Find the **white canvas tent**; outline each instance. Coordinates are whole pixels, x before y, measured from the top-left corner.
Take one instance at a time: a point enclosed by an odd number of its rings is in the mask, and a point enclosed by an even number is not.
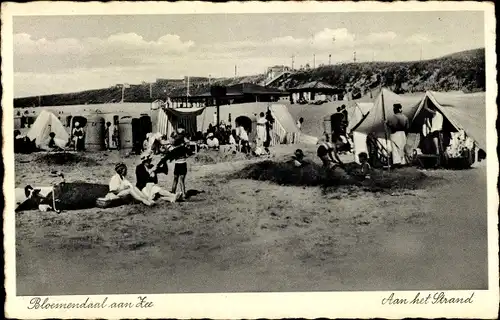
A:
[[[56,142],[61,141],[57,144],[63,144],[59,147],[64,147],[69,138],[69,136],[65,128],[57,117],[52,113],[48,111],[42,110],[39,115],[30,129],[27,134],[27,136],[31,141],[35,141],[37,147],[39,147],[48,139],[51,132],[55,133]]]
[[[369,113],[372,109],[375,103],[371,102],[357,102],[348,108],[348,118],[349,122],[347,128],[347,133],[351,132],[353,128],[354,128],[367,117]]]
[[[462,130],[475,141],[476,145],[484,150],[486,147],[486,114],[485,97],[484,93],[480,94],[468,94],[456,92],[450,93],[427,91],[425,96],[421,101],[418,109],[412,120],[412,125],[420,125],[421,121],[418,117],[424,106],[431,107],[435,107],[443,115],[444,119],[448,120],[452,131],[457,131]]]
[[[401,104],[402,108],[402,113],[407,116],[409,120],[413,119],[418,109],[421,98],[418,96],[400,96],[385,88],[383,88],[375,99],[371,108],[368,113],[363,116],[357,124],[352,126],[349,131],[353,134],[354,154],[355,161],[359,163],[358,154],[362,152],[368,153],[367,138],[370,133],[376,137],[379,143],[386,151],[386,153],[391,151],[393,146],[389,139],[389,134],[386,130],[383,120],[388,119],[394,115],[393,108],[393,104]],[[364,106],[368,108],[369,104]]]
[[[442,114],[445,121],[443,125],[443,129],[453,132],[460,130],[464,130],[468,136],[475,140],[476,145],[484,150],[486,143],[486,137],[485,94],[467,94],[460,92],[447,93],[428,91],[423,97],[419,96],[400,96],[386,89],[382,90],[375,100],[372,108],[362,121],[353,127],[351,131],[353,134],[355,161],[359,162],[357,155],[361,152],[368,152],[366,141],[368,134],[373,134],[377,139],[379,144],[389,152],[393,146],[386,138],[386,134],[384,124],[384,120],[393,116],[393,104],[400,103],[403,108],[403,113],[407,116],[410,121],[410,132],[416,133],[420,133],[423,123],[423,115],[422,111],[424,106],[434,107]]]

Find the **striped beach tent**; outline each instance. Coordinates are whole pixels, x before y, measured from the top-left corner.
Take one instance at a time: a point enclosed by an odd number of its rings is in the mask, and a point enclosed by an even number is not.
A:
[[[157,119],[157,131],[164,135],[170,136],[177,129],[180,124],[182,124],[186,130],[187,134],[194,135],[197,130],[197,117],[203,113],[205,108],[179,108],[175,109],[162,107],[159,111]]]
[[[275,120],[271,134],[272,138],[271,143],[272,145],[283,144],[291,144],[298,143],[299,137],[300,132],[293,118],[289,112],[287,106],[280,104],[274,104],[270,106],[271,113]]]

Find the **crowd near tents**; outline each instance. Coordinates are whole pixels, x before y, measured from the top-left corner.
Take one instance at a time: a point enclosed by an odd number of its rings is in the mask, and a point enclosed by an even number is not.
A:
[[[147,148],[148,137],[175,137],[179,129],[186,131],[188,137],[197,137],[201,132],[206,144],[219,121],[221,132],[230,128],[243,128],[248,134],[248,141],[256,145],[257,127],[264,114],[272,118],[272,126],[267,127],[270,146],[281,144],[319,144],[318,153],[325,140],[334,136],[333,117],[341,113],[348,119],[345,130],[354,160],[364,168],[368,156],[371,166],[391,167],[391,157],[394,158],[394,149],[399,148],[388,132],[388,120],[395,116],[398,106],[407,121],[406,136],[403,154],[406,159],[405,164],[425,166],[430,161],[436,167],[454,167],[467,168],[486,157],[486,113],[484,93],[470,94],[459,92],[447,93],[428,91],[424,95],[401,96],[383,87],[372,101],[336,101],[318,105],[306,105],[258,102],[241,104],[225,105],[219,107],[173,108],[155,102],[149,114],[131,115],[106,115],[114,123],[107,122],[105,130],[105,118],[98,114],[83,116],[74,115],[68,129],[51,110],[42,110],[25,135],[15,133],[15,149],[22,145],[49,151],[66,151],[71,142],[75,121],[79,121],[87,130],[85,135],[88,142],[88,151],[99,151],[110,146],[117,149],[140,153]],[[48,207],[57,208],[53,187],[27,188],[15,190],[19,209],[26,207],[34,192],[48,201],[38,208]],[[437,113],[442,118],[438,135],[429,135],[428,126]],[[199,140],[195,139],[190,142],[198,145]],[[264,155],[254,152],[255,156]],[[304,122],[296,120],[305,118]],[[430,148],[435,143],[435,149]]]
[[[63,141],[61,147],[64,147],[65,142],[70,138],[65,128],[59,119],[52,113],[44,110],[40,114],[36,119],[29,131],[28,130],[27,136],[31,141],[35,141],[36,146],[39,147],[48,139],[51,132],[55,133],[58,141]]]
[[[205,132],[218,121],[234,128],[241,126],[245,127],[251,140],[255,137],[256,123],[260,113],[270,111],[275,121],[270,133],[272,141],[271,145],[297,143],[315,144],[327,133],[331,133],[331,118],[340,106],[345,106],[348,114],[347,132],[352,142],[354,160],[359,161],[357,155],[362,152],[368,152],[370,140],[379,146],[382,153],[390,153],[392,148],[385,123],[386,120],[394,116],[393,105],[398,104],[402,106],[402,112],[409,120],[407,153],[411,153],[418,149],[421,142],[421,130],[427,116],[425,110],[430,107],[438,111],[444,118],[443,131],[447,133],[448,140],[452,139],[451,134],[461,132],[474,141],[474,152],[484,151],[486,147],[485,112],[485,93],[467,94],[460,92],[446,93],[429,91],[422,95],[398,95],[384,87],[373,91],[369,98],[350,101],[332,101],[319,105],[304,105],[285,103],[259,102],[226,105],[220,106],[217,118],[217,107],[174,108],[155,102],[147,114],[141,114],[141,128],[144,118],[148,118],[148,130],[168,136],[181,124],[189,134],[194,136],[198,132]],[[50,132],[55,133],[58,141],[68,140],[71,134],[54,113],[45,109],[38,116],[26,135],[32,141],[38,146],[48,139]],[[144,139],[147,132],[139,134],[131,134],[137,127],[127,129],[122,129],[121,119],[127,118],[121,114],[120,120],[116,114],[112,124],[120,127],[120,131],[130,135],[130,139]],[[300,129],[296,122],[302,116],[305,120]],[[93,128],[92,132],[104,131],[104,128],[98,129]],[[127,126],[135,121],[123,121]],[[141,140],[130,144],[141,144]],[[94,121],[94,125],[104,125]]]
[[[485,98],[484,94],[445,93],[428,91],[423,97],[415,96],[400,96],[387,89],[382,89],[374,101],[373,105],[365,115],[361,111],[351,120],[350,131],[353,140],[355,160],[359,161],[356,156],[361,152],[369,152],[367,144],[369,136],[377,142],[386,153],[395,148],[391,144],[385,124],[385,120],[394,116],[393,107],[396,103],[402,106],[402,112],[409,120],[408,139],[405,152],[409,153],[418,151],[423,140],[422,129],[428,116],[426,111],[429,107],[440,113],[444,119],[442,129],[445,142],[443,148],[443,154],[447,153],[447,148],[451,147],[454,139],[459,134],[463,134],[463,140],[470,139],[473,143],[472,152],[482,154],[471,159],[470,164],[474,163],[476,159],[480,160],[485,157],[486,135]]]

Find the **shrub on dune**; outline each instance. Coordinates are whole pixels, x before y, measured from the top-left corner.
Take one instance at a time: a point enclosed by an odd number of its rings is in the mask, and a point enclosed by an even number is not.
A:
[[[303,167],[299,168],[295,167],[292,163],[285,162],[264,161],[256,163],[250,164],[241,170],[229,176],[234,179],[249,179],[263,181],[268,181],[279,185],[298,186],[321,186],[327,188],[345,186],[354,186],[361,187],[367,191],[379,191],[382,189],[417,189],[428,176],[414,168],[406,168],[389,171],[374,170],[370,179],[362,180],[355,172],[359,166],[354,163],[347,164],[342,168],[338,168],[328,171],[321,166],[315,163],[310,163]]]

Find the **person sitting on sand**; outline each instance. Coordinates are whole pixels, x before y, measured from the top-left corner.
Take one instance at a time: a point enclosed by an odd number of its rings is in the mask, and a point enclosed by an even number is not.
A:
[[[371,173],[372,169],[368,161],[368,155],[366,152],[362,152],[358,154],[358,157],[361,165],[360,172],[360,177],[363,179],[371,179]]]
[[[238,129],[238,134],[240,145],[240,151],[244,153],[249,153],[250,150],[248,133],[247,132],[243,126],[239,126]]]
[[[207,143],[208,148],[213,149],[219,150],[219,139],[216,138],[213,133],[209,133],[207,136],[206,145]]]
[[[60,151],[64,150],[66,143],[64,140],[56,138],[56,134],[54,132],[50,132],[49,134],[49,138],[45,141],[42,144],[41,149],[48,151]]]
[[[157,154],[159,153],[162,136],[162,134],[158,132],[156,133],[152,133],[152,132],[146,134],[146,138],[144,142],[144,150],[145,152],[149,152],[153,154]]]
[[[22,135],[20,130],[14,130],[14,151],[15,153],[22,152],[24,145],[24,136]]]
[[[74,124],[74,128],[72,133],[75,149],[75,151],[83,151],[85,148],[85,132],[83,128],[81,127],[79,122],[75,122]]]
[[[149,201],[154,201],[156,196],[160,196],[160,199],[169,201],[173,203],[178,200],[181,195],[180,193],[176,194],[173,194],[165,190],[158,186],[157,167],[152,164],[152,158],[150,153],[146,151],[141,157],[141,163],[136,168],[136,187],[147,197]]]
[[[119,198],[126,199],[130,196],[148,206],[154,205],[154,201],[149,200],[148,197],[129,181],[125,178],[127,174],[127,166],[123,163],[118,163],[115,167],[116,174],[110,179],[109,186],[109,192],[106,198],[111,199],[115,199]]]
[[[341,165],[343,164],[338,155],[337,150],[335,144],[330,143],[328,134],[324,133],[324,138],[317,142],[319,145],[317,151],[317,155],[321,160],[325,168],[331,168],[337,164]]]
[[[234,146],[238,145],[237,144],[237,139],[236,141],[237,137],[236,131],[234,128],[232,131],[231,129],[231,133],[229,137],[229,145]]]
[[[292,162],[294,166],[299,168],[304,167],[307,163],[304,159],[305,157],[303,152],[301,149],[297,149],[294,153],[294,154],[291,161]]]

